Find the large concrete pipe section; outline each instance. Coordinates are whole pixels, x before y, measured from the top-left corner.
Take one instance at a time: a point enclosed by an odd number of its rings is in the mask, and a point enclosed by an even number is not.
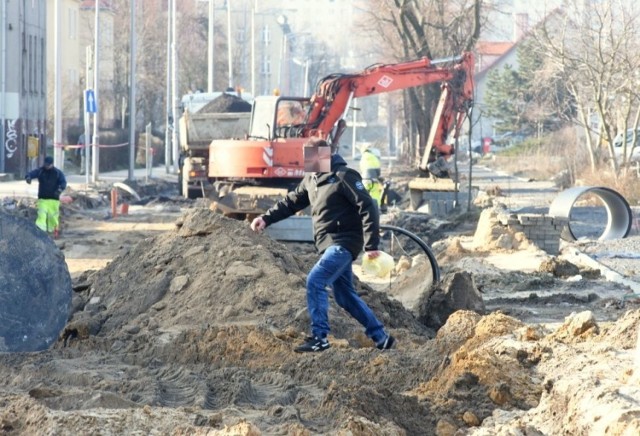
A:
[[[72,292],[72,282],[63,254],[46,233],[38,229],[34,223],[23,218],[10,215],[0,210],[0,352],[31,352],[47,349],[55,342],[67,322],[71,306]]]
[[[571,228],[571,214],[573,206],[580,197],[588,193],[596,196],[601,200],[607,212],[607,224],[603,232],[597,240],[607,240],[623,238],[627,237],[631,230],[633,221],[633,213],[627,201],[618,193],[610,188],[602,187],[595,187],[581,186],[570,188],[561,192],[554,200],[549,209],[549,216],[567,219],[568,223],[566,227],[561,233],[561,237],[568,241],[574,241],[577,239]]]

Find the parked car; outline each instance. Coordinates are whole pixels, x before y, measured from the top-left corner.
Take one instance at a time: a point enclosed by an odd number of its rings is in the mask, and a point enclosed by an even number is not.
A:
[[[493,139],[495,144],[499,147],[503,148],[507,148],[518,144],[524,141],[526,137],[522,132],[514,132],[508,131],[495,136]]]
[[[615,148],[616,147],[622,147],[623,137],[623,132],[619,132],[614,138],[613,143]],[[631,145],[634,138],[633,137],[633,129],[628,129],[626,135],[626,141],[628,145]],[[637,137],[637,141],[640,140],[640,128],[639,128],[636,133]]]
[[[628,129],[626,135],[626,149],[627,159],[630,161],[640,161],[640,127],[636,133],[636,141],[634,147],[634,140],[633,129]],[[621,158],[624,152],[623,141],[623,132],[619,132],[615,137],[613,141],[614,152],[617,158]]]

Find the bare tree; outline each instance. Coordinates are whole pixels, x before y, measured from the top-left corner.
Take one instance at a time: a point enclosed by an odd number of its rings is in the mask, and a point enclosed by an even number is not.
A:
[[[166,65],[166,25],[158,25],[167,21],[166,10],[155,4],[147,2],[137,2],[136,19],[136,51],[137,55],[136,64],[136,104],[138,120],[134,120],[137,126],[145,125],[150,122],[156,127],[164,122],[164,104]],[[130,8],[128,3],[116,2],[114,7],[119,18],[116,22],[114,58],[114,88],[115,99],[121,106],[122,123],[129,112],[130,64]]]
[[[484,4],[483,0],[461,0],[454,2],[444,2],[437,0],[420,1],[416,0],[375,0],[370,3],[369,18],[365,24],[365,30],[375,32],[381,41],[382,55],[388,59],[397,62],[426,57],[432,59],[453,56],[472,49],[479,38],[482,20],[481,10]],[[417,143],[409,142],[408,155],[419,158],[424,148],[430,127],[433,121],[432,116],[440,94],[440,84],[434,84],[426,86],[404,90],[404,125],[407,137],[412,138],[417,134],[418,139]]]
[[[610,0],[588,3],[578,0],[572,0],[545,21],[535,32],[535,37],[544,48],[542,52],[555,73],[563,78],[575,104],[575,117],[572,121],[584,130],[584,145],[588,153],[591,168],[595,173],[604,155],[609,161],[614,172],[618,174],[620,163],[613,146],[613,139],[617,131],[626,132],[630,122],[636,132],[640,115],[637,107],[640,103],[637,89],[640,84],[640,77],[637,72],[640,65],[640,51],[638,45],[640,34],[639,8],[635,3],[623,0]],[[622,153],[622,164],[626,165],[626,153]]]

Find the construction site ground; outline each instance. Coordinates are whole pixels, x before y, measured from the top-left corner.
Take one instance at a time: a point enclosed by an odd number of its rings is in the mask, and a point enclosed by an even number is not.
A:
[[[434,248],[444,279],[461,271],[470,274],[487,310],[480,313],[466,310],[453,313],[437,332],[420,323],[417,306],[427,291],[416,279],[404,288],[389,288],[363,278],[356,283],[363,297],[398,340],[397,348],[382,352],[374,348],[357,324],[331,301],[331,348],[323,353],[295,354],[292,349],[308,335],[305,293],[306,273],[317,257],[311,244],[283,243],[250,231],[248,224],[210,212],[205,201],[179,199],[177,183],[167,176],[140,181],[134,186],[144,200],[130,203],[127,215],[113,217],[108,199],[109,181],[87,189],[78,179],[67,193],[73,201],[62,206],[62,235],[55,242],[65,257],[73,283],[73,312],[58,341],[49,350],[31,353],[0,353],[0,434],[15,435],[139,434],[170,435],[479,435],[640,434],[640,301],[634,284],[640,283],[640,238],[635,226],[629,238],[612,241],[583,240],[561,246],[579,272],[567,275],[550,266],[566,257],[549,255],[524,241],[512,248],[498,248],[495,239],[480,240],[476,235],[479,225],[493,225],[474,212],[441,219],[406,210],[406,200],[391,208],[382,220],[417,234]],[[473,181],[481,189],[473,210],[490,210],[500,203],[511,209],[547,206],[558,191],[551,182],[520,179],[477,166]],[[3,210],[31,221],[36,216],[34,194],[0,182]],[[395,188],[402,194],[411,173],[390,168]],[[591,266],[577,264],[576,250],[603,266],[600,275]]]

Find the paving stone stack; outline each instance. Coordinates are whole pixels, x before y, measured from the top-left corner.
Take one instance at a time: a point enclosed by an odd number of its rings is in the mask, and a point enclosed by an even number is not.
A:
[[[563,229],[570,223],[566,218],[553,217],[543,214],[505,214],[499,215],[499,220],[501,224],[507,226],[510,231],[524,233],[531,242],[549,254],[554,255],[559,254],[560,235]]]

